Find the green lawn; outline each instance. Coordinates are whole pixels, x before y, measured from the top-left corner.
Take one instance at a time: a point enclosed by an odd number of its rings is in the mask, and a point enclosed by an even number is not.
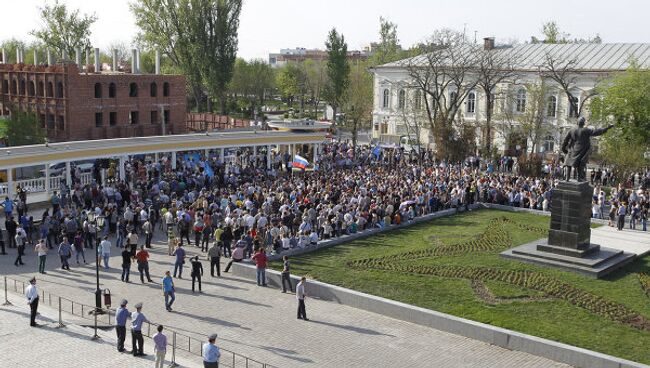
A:
[[[580,275],[509,260],[499,257],[499,251],[544,237],[550,218],[524,213],[481,210],[434,220],[430,222],[352,242],[292,259],[292,272],[325,282],[482,322],[644,363],[650,363],[647,348],[650,344],[650,300],[642,287],[638,273],[650,273],[650,257],[646,257],[604,279],[594,280]],[[281,268],[277,262],[272,267]]]

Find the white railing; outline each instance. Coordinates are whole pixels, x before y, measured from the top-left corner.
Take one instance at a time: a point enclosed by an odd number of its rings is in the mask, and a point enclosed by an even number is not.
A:
[[[19,186],[29,193],[40,193],[46,191],[45,182],[45,176],[40,178],[21,180],[15,181],[14,184],[17,188]],[[53,176],[49,178],[50,182],[49,191],[60,190],[61,182],[65,180],[64,176]],[[81,173],[80,180],[82,185],[87,185],[91,183],[93,179],[92,173]],[[0,183],[0,196],[8,196],[8,183]]]

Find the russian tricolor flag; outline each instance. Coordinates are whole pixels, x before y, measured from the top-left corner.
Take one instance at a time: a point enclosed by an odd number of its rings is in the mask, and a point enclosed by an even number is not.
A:
[[[292,168],[297,168],[302,169],[304,170],[308,165],[309,164],[307,160],[303,157],[299,155],[295,155],[292,164]]]

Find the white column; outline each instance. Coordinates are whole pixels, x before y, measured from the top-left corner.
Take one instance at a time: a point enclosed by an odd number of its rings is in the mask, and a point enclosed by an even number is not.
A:
[[[267,169],[271,169],[271,165],[272,165],[271,161],[272,157],[271,152],[271,145],[267,145]]]
[[[15,189],[14,185],[13,176],[13,168],[9,168],[8,170],[7,168],[7,196],[11,199],[13,199]]]
[[[67,162],[66,163],[66,170],[65,168],[66,174],[66,185],[69,187],[67,188],[71,188],[72,184],[71,170],[71,166],[69,161]]]
[[[173,151],[172,154],[172,169],[174,169],[175,170],[177,166],[177,156],[176,151]]]
[[[204,153],[206,160],[209,158],[209,151],[210,151],[209,149],[205,149],[204,152]]]
[[[221,164],[223,164],[225,163],[224,159],[225,153],[225,148],[220,148],[219,151],[219,160]]]
[[[50,168],[49,170],[50,165],[49,164],[45,164],[45,186],[44,184],[45,192],[48,193],[49,193],[50,189]]]
[[[107,185],[106,184],[106,169],[102,168],[101,170],[100,168],[101,184],[103,186]]]
[[[313,158],[314,164],[318,162],[318,158],[319,152],[320,144],[314,144],[313,149]]]
[[[157,151],[154,155],[154,159],[156,163],[159,161],[159,154]]]
[[[119,174],[120,180],[124,180],[126,179],[125,166],[126,157],[124,156],[120,156],[119,159]]]

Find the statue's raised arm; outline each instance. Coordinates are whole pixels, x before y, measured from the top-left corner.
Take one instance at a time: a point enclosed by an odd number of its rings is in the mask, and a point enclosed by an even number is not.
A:
[[[613,127],[613,125],[603,128],[592,129],[585,127],[585,118],[581,117],[578,121],[578,126],[570,130],[565,137],[562,146],[562,152],[566,154],[565,161],[565,180],[569,181],[571,178],[571,169],[573,168],[577,174],[577,181],[586,181],[586,166],[588,162],[591,151],[591,145],[590,138],[593,136],[599,136],[603,134]]]

